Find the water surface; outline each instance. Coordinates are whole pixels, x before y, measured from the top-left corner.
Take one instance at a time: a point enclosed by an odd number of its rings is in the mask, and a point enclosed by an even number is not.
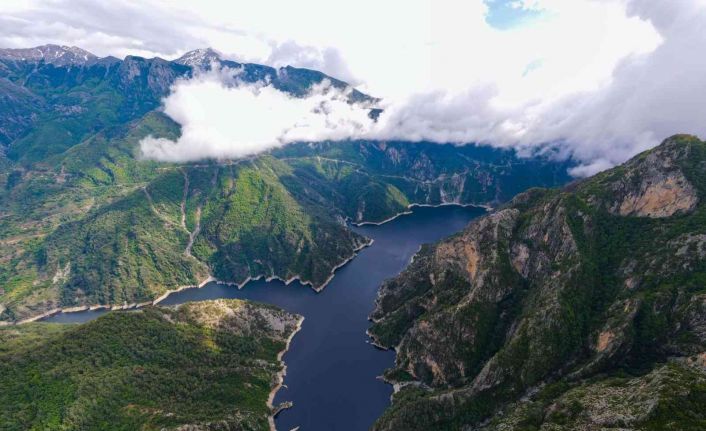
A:
[[[276,419],[278,431],[288,431],[300,425],[300,431],[359,431],[368,429],[389,404],[393,388],[376,378],[394,363],[394,352],[377,349],[370,344],[366,332],[369,325],[367,318],[372,310],[378,288],[383,281],[398,274],[408,263],[421,244],[436,241],[462,229],[470,220],[484,213],[482,208],[451,206],[434,208],[415,207],[411,213],[379,226],[354,227],[355,231],[375,240],[373,245],[361,251],[357,257],[338,271],[329,285],[319,294],[308,287],[295,282],[287,286],[279,281],[251,281],[241,291],[234,287],[211,283],[199,289],[187,289],[169,296],[159,305],[173,305],[186,302],[223,298],[240,298],[273,304],[305,317],[302,329],[294,338],[288,352],[283,356],[288,370],[283,387],[275,396],[275,404],[285,401],[293,401],[294,407],[280,413]],[[73,322],[91,320],[107,311],[98,311],[58,314],[45,320],[56,322]]]

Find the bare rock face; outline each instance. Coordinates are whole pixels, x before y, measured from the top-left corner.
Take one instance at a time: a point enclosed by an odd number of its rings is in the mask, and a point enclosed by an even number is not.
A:
[[[248,336],[264,336],[277,340],[286,341],[294,331],[299,321],[300,317],[271,306],[256,304],[246,301],[221,299],[211,301],[187,303],[178,307],[178,319],[217,330],[223,330]]]
[[[626,216],[660,218],[692,212],[699,201],[696,189],[685,176],[678,161],[687,159],[690,155],[690,148],[679,145],[678,140],[684,136],[678,136],[666,140],[664,144],[649,153],[638,156],[625,164],[620,169],[619,175],[608,173],[604,176],[603,185],[609,190],[612,201],[607,205],[611,213]]]
[[[627,195],[620,204],[618,211],[620,215],[626,216],[630,215],[648,217],[668,217],[678,213],[684,213],[692,211],[698,202],[698,198],[694,189],[682,174],[678,172],[674,172],[665,177],[658,179],[655,183],[643,182],[638,193]]]
[[[372,317],[390,315],[395,317],[385,317],[371,330],[380,345],[397,345],[399,367],[412,376],[434,386],[447,385],[457,385],[467,380],[479,363],[478,359],[467,361],[456,360],[468,350],[484,344],[483,338],[487,338],[486,327],[473,324],[478,318],[472,313],[480,307],[490,309],[506,298],[511,286],[501,289],[500,273],[494,269],[494,263],[503,257],[494,244],[506,241],[512,231],[518,212],[512,208],[488,216],[471,225],[461,234],[440,245],[430,255],[424,249],[415,259],[415,268],[422,268],[424,274],[404,272],[406,276],[384,285]],[[388,326],[398,325],[403,321],[412,325],[401,340],[386,338]],[[448,285],[458,286],[462,290],[451,293],[442,289]],[[427,312],[431,318],[414,321],[414,318]],[[441,348],[427,351],[424,346],[433,344]],[[418,287],[418,292],[408,292],[411,286]],[[436,285],[442,288],[437,292]]]

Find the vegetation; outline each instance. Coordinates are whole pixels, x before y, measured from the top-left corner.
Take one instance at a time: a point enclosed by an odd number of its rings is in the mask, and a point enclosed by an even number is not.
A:
[[[634,429],[700,429],[703,425],[703,385],[706,380],[703,365],[706,337],[703,328],[706,257],[705,183],[702,169],[706,161],[706,143],[689,136],[676,136],[619,167],[559,191],[534,190],[519,196],[498,212],[475,221],[463,233],[422,251],[403,274],[383,286],[370,331],[382,345],[397,347],[397,366],[385,374],[390,380],[420,381],[433,389],[400,399],[378,422],[375,429],[457,429],[480,426],[490,420],[490,429],[590,429],[613,426]],[[605,398],[612,391],[605,386],[620,374],[629,376],[621,381],[632,390]],[[628,393],[634,405],[624,402]]]
[[[282,367],[277,357],[296,327],[297,318],[272,307],[233,300],[186,304],[177,309],[147,308],[137,311],[110,313],[86,324],[74,325],[36,323],[0,329],[0,427],[4,430],[56,429],[75,430],[145,430],[172,429],[185,425],[204,426],[218,423],[228,429],[269,430],[268,417],[272,414],[267,402],[275,377]]]

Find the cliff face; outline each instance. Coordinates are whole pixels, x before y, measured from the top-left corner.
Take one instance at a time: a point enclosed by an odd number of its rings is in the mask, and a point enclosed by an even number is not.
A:
[[[530,189],[496,212],[471,223],[465,231],[438,244],[422,248],[408,269],[382,287],[374,312],[371,333],[379,344],[398,349],[396,366],[386,374],[392,382],[412,382],[396,395],[392,408],[378,422],[375,429],[474,429],[482,425],[499,429],[557,429],[556,425],[598,430],[612,416],[626,429],[644,429],[673,420],[679,429],[703,426],[706,391],[703,357],[706,346],[706,206],[702,204],[706,191],[706,144],[691,136],[678,136],[616,168],[561,190]],[[633,407],[619,395],[629,392],[636,401]],[[670,418],[678,404],[681,416]],[[700,400],[695,403],[680,403],[683,399]],[[614,394],[601,401],[599,394]]]

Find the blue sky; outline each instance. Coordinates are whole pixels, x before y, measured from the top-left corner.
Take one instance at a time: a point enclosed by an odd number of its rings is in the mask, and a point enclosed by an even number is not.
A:
[[[486,3],[488,7],[488,13],[486,17],[486,22],[495,28],[503,30],[514,28],[534,22],[542,17],[545,12],[535,9],[531,9],[523,8],[517,0],[487,0]]]

